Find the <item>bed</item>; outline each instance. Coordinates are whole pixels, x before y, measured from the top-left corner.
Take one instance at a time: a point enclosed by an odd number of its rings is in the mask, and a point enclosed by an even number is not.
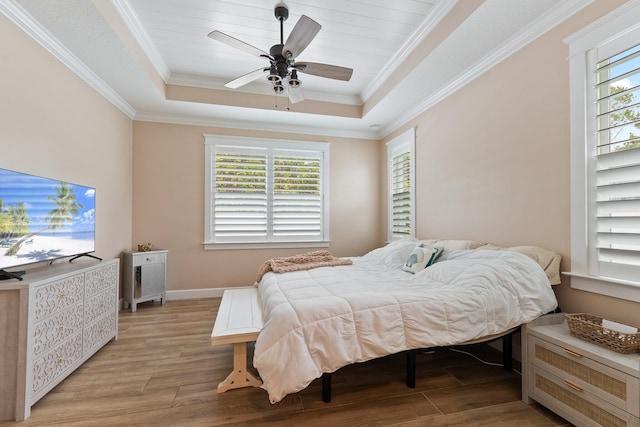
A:
[[[264,325],[256,341],[253,362],[260,375],[271,402],[276,403],[289,394],[305,389],[313,380],[347,365],[409,350],[453,345],[500,335],[555,309],[558,304],[550,285],[559,283],[559,255],[541,248],[523,247],[505,249],[477,242],[428,240],[424,241],[400,240],[374,250],[363,256],[351,258],[352,264],[281,273],[266,272],[257,284],[262,306]],[[416,251],[424,256],[416,260]]]

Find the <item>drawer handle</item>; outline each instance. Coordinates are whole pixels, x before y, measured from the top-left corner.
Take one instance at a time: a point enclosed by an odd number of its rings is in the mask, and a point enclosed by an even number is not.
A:
[[[571,355],[579,358],[584,357],[581,354],[566,348],[563,348],[563,350],[567,353]]]
[[[575,390],[575,391],[582,392],[583,390],[582,388],[576,385],[571,383],[571,382],[565,380],[564,383],[569,387]]]

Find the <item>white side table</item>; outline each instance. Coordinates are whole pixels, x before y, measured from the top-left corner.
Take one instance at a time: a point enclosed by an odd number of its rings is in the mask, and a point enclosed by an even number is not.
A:
[[[152,300],[160,299],[163,306],[166,301],[166,264],[167,250],[155,250],[146,252],[125,252],[123,265],[124,271],[123,292],[124,306],[125,310],[130,304],[132,313],[136,311],[136,307],[138,303]]]

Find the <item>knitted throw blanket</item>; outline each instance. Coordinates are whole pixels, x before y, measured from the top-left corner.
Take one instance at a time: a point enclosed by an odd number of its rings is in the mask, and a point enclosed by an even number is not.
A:
[[[257,284],[267,272],[272,271],[275,273],[282,273],[296,271],[307,270],[320,267],[347,265],[352,265],[351,259],[333,257],[328,250],[320,250],[287,257],[278,257],[270,259],[263,263],[259,269],[256,279]]]

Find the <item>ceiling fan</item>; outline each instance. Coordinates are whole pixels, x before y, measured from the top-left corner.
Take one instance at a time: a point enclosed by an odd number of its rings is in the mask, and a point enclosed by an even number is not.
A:
[[[297,21],[285,44],[283,33],[283,23],[287,20],[289,13],[287,6],[282,3],[276,6],[274,12],[275,16],[280,22],[280,43],[272,46],[269,53],[217,30],[210,32],[208,37],[255,56],[267,59],[270,63],[269,67],[260,68],[231,81],[224,85],[229,88],[236,89],[265,75],[272,84],[276,95],[286,91],[292,104],[302,101],[304,97],[300,88],[302,83],[298,76],[298,72],[338,80],[349,81],[353,73],[352,69],[328,64],[309,62],[296,62],[296,58],[309,45],[321,28],[321,25],[304,15]]]

